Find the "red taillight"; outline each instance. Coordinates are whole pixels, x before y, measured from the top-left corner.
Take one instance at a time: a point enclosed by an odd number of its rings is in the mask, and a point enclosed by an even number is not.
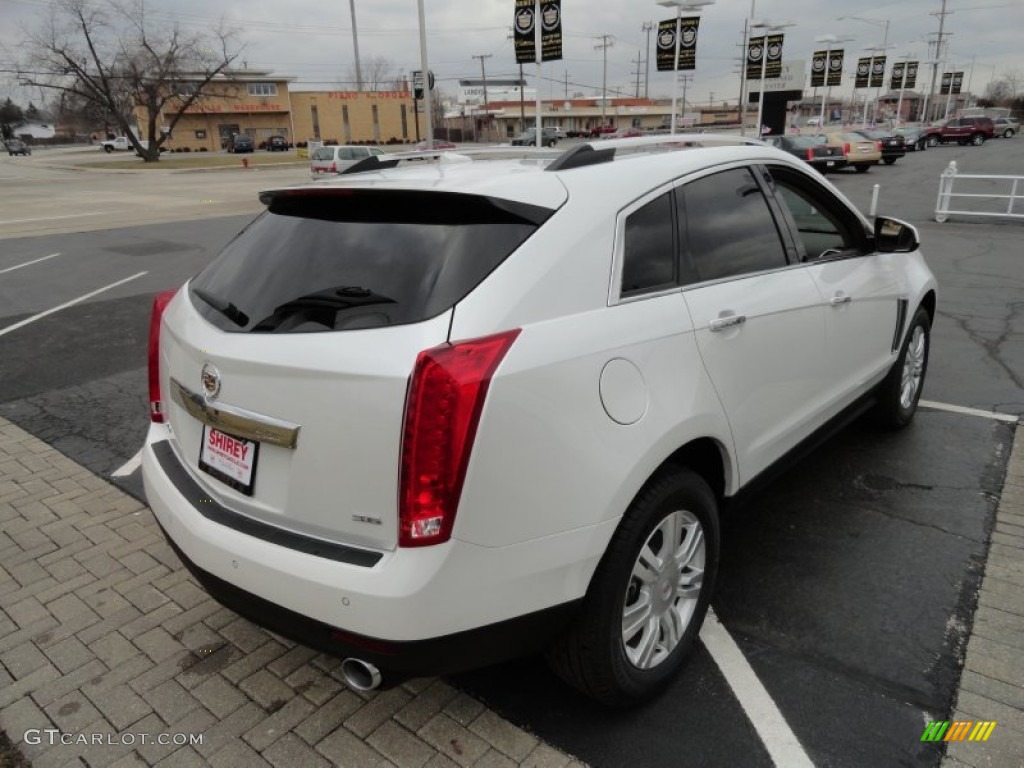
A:
[[[843,152],[844,156],[849,155],[851,151],[851,144],[849,143],[845,143],[843,147]]]
[[[336,173],[337,171],[337,166],[335,162],[332,162],[331,166],[330,167],[330,172],[332,173]]]
[[[159,349],[161,320],[164,311],[177,292],[177,288],[157,294],[153,302],[149,332],[148,357],[148,366],[150,418],[153,423],[164,423],[164,413],[159,374]]]
[[[406,407],[402,449],[399,503],[399,545],[405,547],[427,546],[444,542],[450,538],[473,443],[491,377],[520,332],[516,330],[454,344],[447,344],[419,353],[411,378]]]
[[[883,142],[879,140],[876,144],[877,150],[882,153],[883,147]]]
[[[807,153],[807,160],[809,161],[813,161],[814,157],[814,153],[813,148],[808,148]]]

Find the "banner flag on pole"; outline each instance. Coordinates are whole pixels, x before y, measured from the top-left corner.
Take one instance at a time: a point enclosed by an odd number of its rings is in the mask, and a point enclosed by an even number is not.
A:
[[[943,73],[941,81],[941,95],[949,95],[950,93],[952,81],[952,73]]]
[[[905,63],[901,62],[894,62],[892,70],[890,84],[890,90],[899,90],[903,88],[903,81],[905,73]]]
[[[906,76],[903,88],[912,89],[916,87],[916,81],[918,70],[918,61],[908,61],[906,64]]]
[[[824,50],[814,52],[812,59],[811,87],[821,87],[825,85],[825,79],[827,64],[828,51]]]
[[[871,69],[871,57],[865,57],[858,60],[855,82],[855,88],[868,88]]]
[[[829,52],[829,67],[827,81],[827,86],[840,86],[842,82],[844,52],[843,48],[838,50],[833,50]]]
[[[953,72],[952,89],[952,94],[956,95],[961,93],[961,89],[963,81],[964,72],[960,71],[960,72]]]
[[[781,77],[782,71],[782,60],[783,44],[784,34],[768,35],[766,41],[767,62],[765,75],[766,79],[777,79]]]
[[[675,69],[675,44],[676,18],[659,22],[656,40],[657,51],[656,58],[658,71],[671,71]],[[699,17],[680,18],[679,70],[694,70],[696,61],[696,48]]]
[[[884,75],[886,63],[886,56],[872,57],[872,66],[870,87],[875,88],[881,88],[884,84]]]
[[[762,37],[750,38],[748,42],[747,63],[747,80],[761,80],[762,58],[764,55],[764,44],[765,38],[761,36]]]
[[[536,50],[534,24],[535,8],[535,0],[515,0],[514,21],[514,44],[517,64],[536,62]],[[562,59],[561,0],[545,0],[540,4],[541,26],[541,61],[552,61]]]

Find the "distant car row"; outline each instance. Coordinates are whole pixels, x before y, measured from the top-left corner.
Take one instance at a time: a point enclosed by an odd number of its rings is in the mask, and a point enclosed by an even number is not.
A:
[[[878,131],[861,130],[836,132],[816,135],[782,136],[764,137],[768,143],[804,160],[823,174],[851,166],[858,173],[866,172],[873,165],[883,162],[890,165],[905,154],[904,139],[900,136]]]

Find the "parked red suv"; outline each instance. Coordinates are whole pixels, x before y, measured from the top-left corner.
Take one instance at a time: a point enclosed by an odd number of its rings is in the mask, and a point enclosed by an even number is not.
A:
[[[995,133],[994,124],[990,118],[979,116],[970,116],[949,119],[932,125],[928,128],[926,133],[928,146],[933,147],[941,143],[947,143],[956,142],[962,145],[971,144],[979,147],[985,140],[993,138]]]

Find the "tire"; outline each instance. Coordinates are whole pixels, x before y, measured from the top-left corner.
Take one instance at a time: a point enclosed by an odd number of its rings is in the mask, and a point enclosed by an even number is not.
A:
[[[870,169],[870,165],[866,164],[857,164],[854,166],[857,173],[866,173]]]
[[[1003,136],[1005,138],[1011,138],[1014,136],[1014,132],[1012,128],[1008,128],[1004,131]]]
[[[107,145],[108,146],[104,146],[104,151],[107,153],[111,153],[113,152],[113,148],[111,146]]]
[[[936,135],[931,135],[927,137],[927,143],[928,147],[936,147],[939,143],[939,139]]]
[[[892,157],[888,158],[883,158],[883,162],[887,165],[891,165],[895,163],[897,159],[898,158]]]
[[[554,148],[556,145],[557,141],[556,140],[552,140],[548,142],[547,146],[550,148]]]
[[[917,149],[921,151],[926,151],[929,142],[925,139],[920,139],[917,144]]]
[[[548,661],[554,672],[572,686],[604,704],[621,707],[638,704],[653,697],[670,682],[694,644],[708,608],[717,570],[720,536],[716,497],[703,479],[689,469],[667,465],[650,478],[628,508],[593,577],[577,621],[548,651]],[[650,565],[664,552],[673,533],[682,544],[664,571]],[[623,628],[630,611],[639,614],[628,631]]]
[[[889,373],[878,389],[878,403],[875,411],[876,419],[881,426],[892,429],[902,428],[908,425],[914,417],[925,379],[930,349],[930,318],[925,308],[918,308],[908,329],[898,357]]]
[[[985,139],[984,135],[980,133],[972,134],[969,140],[971,145],[976,146],[980,146],[984,143]]]

